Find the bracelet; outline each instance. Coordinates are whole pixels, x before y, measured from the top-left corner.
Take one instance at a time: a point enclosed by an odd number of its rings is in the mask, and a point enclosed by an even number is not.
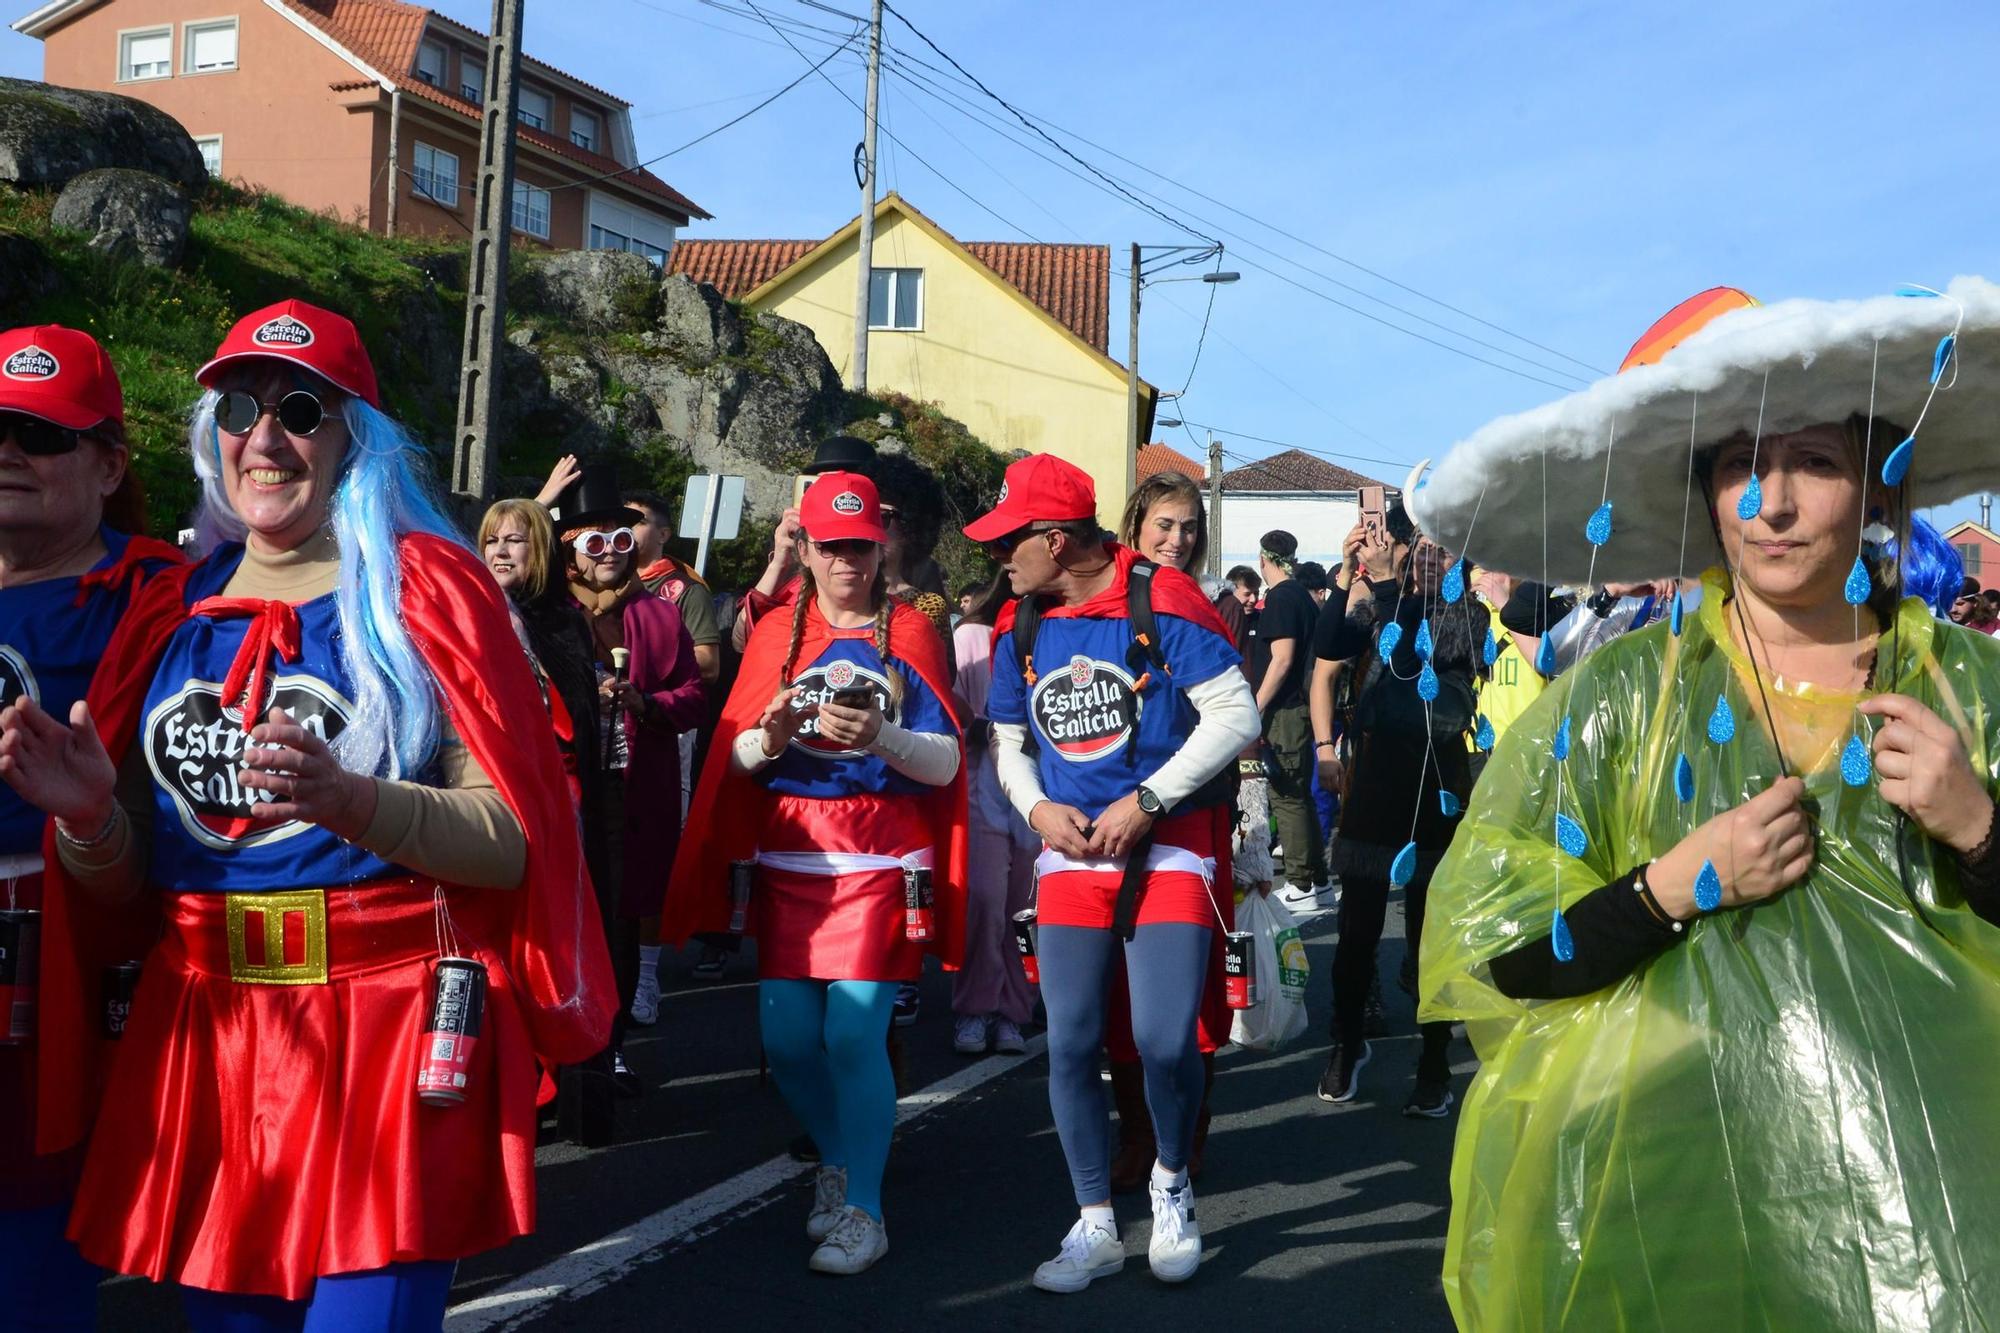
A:
[[[1996,835],[2000,835],[2000,801],[1991,807],[1988,829],[1983,839],[1970,851],[1961,855],[1961,862],[1968,865],[1977,864],[1991,856],[1994,850]]]
[[[83,850],[93,849],[109,841],[116,831],[123,812],[115,800],[103,825],[97,832],[87,838],[80,838],[71,833],[60,818],[55,821],[59,837],[73,848]]]
[[[1676,934],[1684,932],[1686,923],[1669,915],[1658,901],[1647,882],[1646,873],[1651,863],[1638,867],[1633,874],[1633,887],[1647,911],[1659,924],[1670,927]]]
[[[1333,740],[1322,740],[1314,742],[1314,750],[1317,750],[1337,747],[1337,742]]]

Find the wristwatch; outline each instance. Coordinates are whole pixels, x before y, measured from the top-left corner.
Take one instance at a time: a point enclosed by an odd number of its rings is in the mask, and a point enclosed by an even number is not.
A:
[[[1151,817],[1157,817],[1164,813],[1165,808],[1163,803],[1153,791],[1141,784],[1136,791],[1137,802],[1140,809]]]

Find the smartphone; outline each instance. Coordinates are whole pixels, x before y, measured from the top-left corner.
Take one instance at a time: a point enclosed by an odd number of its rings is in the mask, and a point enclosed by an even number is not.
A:
[[[798,508],[802,505],[803,497],[807,489],[816,478],[814,474],[801,474],[795,477],[794,490],[791,507]]]
[[[1386,489],[1378,485],[1358,488],[1360,519],[1372,542],[1379,544],[1384,538],[1386,531]]]
[[[830,702],[841,707],[865,711],[872,709],[877,697],[872,689],[861,687],[836,691],[831,698]]]

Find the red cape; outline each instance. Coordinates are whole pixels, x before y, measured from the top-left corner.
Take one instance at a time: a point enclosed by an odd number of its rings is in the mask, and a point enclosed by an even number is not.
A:
[[[702,833],[682,839],[662,915],[662,938],[679,943],[698,933],[726,933],[729,918],[728,863],[753,857],[771,795],[763,785],[730,765],[733,744],[738,734],[755,726],[777,692],[790,638],[790,618],[768,616],[757,623],[746,646],[739,673],[723,711],[689,811],[687,827]],[[963,761],[951,783],[911,799],[922,800],[936,858],[933,879],[938,929],[928,950],[954,971],[963,959],[968,842],[967,777]],[[963,729],[954,701],[943,642],[930,620],[911,606],[895,602],[890,627],[893,657],[916,673],[939,698],[956,728]],[[797,662],[812,663],[834,636],[815,606],[809,609]]]
[[[505,892],[511,907],[509,957],[537,1057],[550,1065],[584,1060],[605,1046],[619,1002],[552,727],[522,724],[546,713],[498,586],[471,552],[435,537],[414,534],[402,540],[402,611],[416,647],[437,681],[451,724],[524,827],[528,863],[521,888]],[[107,906],[90,898],[62,869],[51,819],[44,836],[45,876],[38,1147],[48,1153],[78,1142],[87,1133],[111,1050],[99,1023],[99,984],[104,966],[145,957],[160,933],[159,898],[147,889],[125,904]],[[185,586],[195,566],[178,566],[148,580],[140,587],[96,671],[87,699],[97,729],[114,760],[121,759],[138,733],[146,693],[171,635],[188,617]]]
[[[1233,646],[1234,642],[1214,605],[1192,577],[1171,567],[1159,566],[1153,576],[1152,605],[1156,613],[1174,615],[1215,633]],[[1054,605],[1043,608],[1042,618],[1090,617],[1129,619],[1128,590],[1131,567],[1141,558],[1136,551],[1119,543],[1106,543],[1105,549],[1114,559],[1118,570],[1111,584],[1087,601],[1074,606]],[[1008,601],[995,618],[994,641],[1013,628],[1019,599]]]

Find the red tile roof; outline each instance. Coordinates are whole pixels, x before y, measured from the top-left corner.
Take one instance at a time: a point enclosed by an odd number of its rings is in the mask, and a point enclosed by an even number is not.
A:
[[[1385,484],[1293,448],[1225,472],[1222,480],[1225,492],[1266,491],[1322,492],[1353,491],[1365,486],[1376,486]]]
[[[1161,472],[1176,472],[1204,484],[1208,478],[1204,465],[1163,443],[1154,442],[1144,445],[1138,450],[1135,475],[1141,480]]]
[[[815,248],[820,242],[804,240],[739,240],[679,239],[672,251],[668,270],[716,287],[725,297],[738,298],[759,287]]]
[[[332,40],[394,83],[403,92],[457,113],[477,124],[482,118],[480,108],[416,77],[413,72],[420,42],[430,19],[437,18],[481,41],[486,38],[425,8],[395,0],[282,0],[286,7],[326,33]],[[564,137],[517,124],[517,140],[531,143],[584,168],[586,173],[651,197],[687,218],[712,216],[646,169],[626,167],[611,158],[579,148]],[[525,62],[589,89],[624,109],[628,104],[546,65],[524,58]],[[334,85],[339,90],[351,90],[355,84]]]

